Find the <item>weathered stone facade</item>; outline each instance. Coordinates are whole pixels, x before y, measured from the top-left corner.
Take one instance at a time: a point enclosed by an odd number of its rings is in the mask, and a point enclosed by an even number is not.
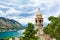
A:
[[[50,36],[49,34],[44,34],[43,29],[44,28],[43,25],[43,17],[41,13],[40,14],[40,10],[39,9],[36,15],[35,21],[36,23],[36,27],[38,30],[37,35],[39,38],[39,40],[53,40]]]

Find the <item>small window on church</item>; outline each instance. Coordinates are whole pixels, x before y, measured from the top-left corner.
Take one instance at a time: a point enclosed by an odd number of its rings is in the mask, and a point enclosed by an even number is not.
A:
[[[41,23],[41,20],[38,21]]]

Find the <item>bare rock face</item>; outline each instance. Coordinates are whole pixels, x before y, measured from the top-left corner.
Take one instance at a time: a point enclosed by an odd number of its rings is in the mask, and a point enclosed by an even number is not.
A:
[[[18,22],[12,19],[8,19],[3,17],[0,17],[0,32],[8,31],[12,31],[21,30],[22,29],[22,25]]]

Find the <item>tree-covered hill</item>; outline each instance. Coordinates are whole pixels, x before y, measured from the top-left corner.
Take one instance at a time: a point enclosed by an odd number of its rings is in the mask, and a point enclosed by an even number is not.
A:
[[[3,17],[0,17],[0,32],[7,31],[12,31],[21,30],[22,29],[22,25],[18,22],[12,19],[8,19]]]

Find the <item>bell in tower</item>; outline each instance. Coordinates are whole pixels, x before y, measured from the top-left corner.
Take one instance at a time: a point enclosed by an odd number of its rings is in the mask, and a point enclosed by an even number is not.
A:
[[[43,20],[42,15],[39,10],[36,15],[35,22],[36,22],[36,26],[43,26]]]

